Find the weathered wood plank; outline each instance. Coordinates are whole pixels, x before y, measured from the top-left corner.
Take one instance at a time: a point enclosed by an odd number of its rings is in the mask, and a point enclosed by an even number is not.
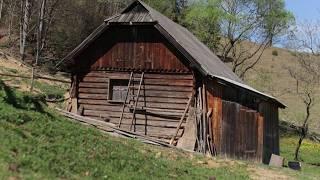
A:
[[[177,80],[182,79],[193,80],[193,76],[192,75],[184,74],[182,75],[178,73],[163,74],[155,73],[146,73],[145,75],[145,79],[167,79],[171,80],[173,79]],[[113,72],[99,71],[93,71],[86,74],[85,75],[85,76],[90,77],[99,77],[120,78],[129,78],[130,74],[130,73]],[[133,77],[137,78],[140,78],[140,75],[138,73]]]
[[[167,109],[172,109],[183,110],[183,109],[185,106],[185,104],[181,104],[167,103],[147,102],[146,103],[146,107],[154,108]],[[84,99],[80,98],[79,101],[80,104],[95,105],[112,105],[112,103],[111,103],[107,100],[101,99],[103,100],[93,99]],[[145,105],[145,103],[143,102],[139,102],[138,105],[140,107],[144,107]]]
[[[84,82],[80,82],[79,85],[80,88],[99,88],[103,89],[104,88],[108,89],[109,85],[108,87],[108,82],[96,83],[90,83]]]
[[[108,88],[103,89],[99,88],[84,88],[80,87],[79,89],[79,93],[83,93],[96,94],[108,94]]]
[[[189,80],[176,80],[158,79],[157,80],[151,79],[144,79],[143,85],[166,85],[171,86],[169,85],[176,86],[183,86],[192,87],[193,85],[193,81]],[[79,82],[97,83],[106,83],[110,81],[108,80],[113,78],[109,78],[93,77],[85,77]],[[140,82],[139,78],[135,78],[134,81],[136,84],[139,80]]]

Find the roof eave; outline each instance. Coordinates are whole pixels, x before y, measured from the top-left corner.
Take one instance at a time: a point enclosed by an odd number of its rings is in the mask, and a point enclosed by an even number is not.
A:
[[[211,78],[216,79],[224,83],[227,83],[228,85],[235,86],[240,89],[243,89],[256,95],[260,97],[265,100],[270,102],[270,101],[278,105],[279,108],[283,109],[287,108],[287,105],[283,103],[279,100],[274,97],[273,97],[269,95],[267,95],[256,90],[255,91],[247,88],[245,88],[236,84],[232,82],[229,82],[232,80],[229,80],[226,78],[221,77],[213,75],[209,75]]]

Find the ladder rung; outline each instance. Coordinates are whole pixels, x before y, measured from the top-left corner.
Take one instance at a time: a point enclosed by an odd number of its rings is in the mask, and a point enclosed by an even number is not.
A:
[[[145,112],[146,112],[146,110],[142,108],[136,108],[136,110],[135,108],[136,112],[142,112],[140,111]],[[133,111],[135,109],[131,107],[130,110],[131,111]]]

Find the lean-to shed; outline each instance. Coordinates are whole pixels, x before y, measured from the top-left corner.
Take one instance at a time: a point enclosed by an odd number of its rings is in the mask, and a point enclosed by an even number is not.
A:
[[[70,94],[72,99],[68,110],[89,117],[113,123],[124,129],[147,135],[184,148],[201,152],[237,158],[268,162],[271,154],[279,154],[278,109],[286,107],[272,96],[262,93],[247,85],[222,62],[214,53],[186,29],[140,1],[135,1],[119,14],[107,19],[75,49],[63,59],[65,65],[72,74],[72,82]]]

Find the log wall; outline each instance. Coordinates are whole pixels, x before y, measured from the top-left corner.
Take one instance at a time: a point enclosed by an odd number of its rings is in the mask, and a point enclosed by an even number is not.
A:
[[[152,137],[168,140],[172,137],[189,99],[192,94],[194,81],[192,74],[160,74],[146,73],[145,76],[139,100],[138,107],[143,107],[150,108],[145,112],[137,112],[136,131]],[[79,109],[83,108],[82,115],[107,121],[116,124],[118,124],[120,117],[123,103],[116,103],[109,100],[109,79],[129,79],[130,75],[130,72],[91,71],[90,73],[84,74],[79,77],[79,88],[78,99]],[[121,128],[129,129],[131,124],[132,114],[128,108],[126,107]],[[135,74],[135,83],[134,88],[136,93],[139,86],[140,74]],[[184,122],[178,136],[181,137],[185,123]]]

